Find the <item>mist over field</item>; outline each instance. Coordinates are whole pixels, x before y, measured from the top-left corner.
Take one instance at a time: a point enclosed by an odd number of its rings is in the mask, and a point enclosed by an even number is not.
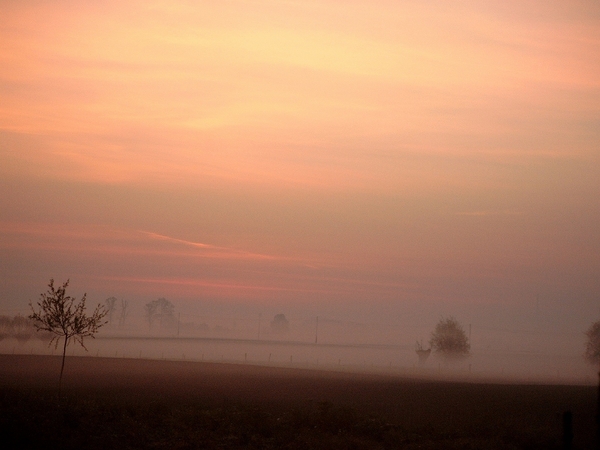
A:
[[[496,328],[493,323],[460,321],[471,342],[470,356],[449,362],[441,355],[433,353],[425,362],[420,362],[415,350],[417,342],[428,349],[432,331],[440,317],[414,314],[411,318],[353,317],[347,312],[338,316],[314,315],[292,310],[284,314],[287,325],[286,329],[279,329],[273,324],[277,309],[253,311],[251,307],[226,309],[214,304],[196,308],[193,313],[176,307],[173,316],[155,319],[151,326],[143,311],[143,304],[130,302],[124,321],[116,307],[110,322],[96,335],[96,339],[85,338],[86,351],[78,345],[70,344],[67,356],[194,361],[340,371],[381,373],[420,378],[464,380],[488,382],[571,384],[593,385],[596,381],[595,369],[583,360],[584,334],[558,330],[549,334],[541,314],[530,321],[515,321],[510,328]],[[23,339],[6,336],[0,343],[1,353],[60,355],[62,347],[49,346],[41,334],[30,331]]]

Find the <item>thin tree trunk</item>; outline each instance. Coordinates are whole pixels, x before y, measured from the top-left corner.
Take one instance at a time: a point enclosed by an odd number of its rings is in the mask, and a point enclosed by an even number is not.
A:
[[[62,380],[65,362],[68,339],[66,335],[65,334],[65,339],[63,348],[63,352],[61,369],[59,379],[59,400],[61,396]]]

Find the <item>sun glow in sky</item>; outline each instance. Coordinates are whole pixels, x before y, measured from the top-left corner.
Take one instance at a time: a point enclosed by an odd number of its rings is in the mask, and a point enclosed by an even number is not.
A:
[[[108,0],[96,2],[0,2],[0,292],[2,309],[16,310],[38,296],[51,276],[102,298],[113,296],[143,300],[162,296],[190,305],[206,300],[306,308],[316,315],[321,307],[344,309],[345,305],[373,312],[438,305],[433,319],[468,305],[507,308],[519,316],[540,297],[554,315],[578,330],[600,310],[600,5],[591,1],[325,1],[121,2]]]

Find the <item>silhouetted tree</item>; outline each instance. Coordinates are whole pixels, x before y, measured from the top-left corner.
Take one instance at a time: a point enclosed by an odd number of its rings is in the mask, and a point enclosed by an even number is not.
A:
[[[91,316],[87,316],[85,311],[86,293],[79,302],[73,297],[66,295],[66,289],[69,283],[69,279],[60,287],[55,290],[53,278],[48,285],[49,289],[46,293],[42,293],[37,304],[39,310],[35,310],[31,302],[29,303],[32,313],[29,317],[37,330],[51,332],[53,336],[49,345],[55,342],[55,348],[57,348],[60,338],[64,338],[61,370],[59,378],[59,398],[61,390],[67,347],[72,339],[87,351],[83,341],[85,337],[94,338],[100,327],[107,323],[103,320],[107,313],[105,306],[98,304]]]
[[[160,319],[160,327],[167,326],[172,326],[177,323],[174,314],[175,308],[173,304],[164,298],[159,298],[159,299],[152,301],[145,305],[146,315],[149,322],[150,329],[152,328],[152,324],[156,319]]]
[[[158,305],[155,301],[151,301],[144,306],[146,318],[147,318],[149,324],[149,328],[151,331],[154,318],[154,317],[157,313],[158,309]]]
[[[289,332],[289,323],[284,314],[278,314],[274,316],[274,320],[271,323],[271,329],[276,332],[279,333]]]
[[[22,344],[28,341],[31,337],[34,331],[34,327],[32,321],[28,318],[24,317],[19,314],[13,318],[12,323],[12,335],[16,338],[18,342]]]
[[[445,319],[440,319],[431,335],[430,344],[433,351],[441,355],[447,359],[461,358],[469,355],[470,349],[470,344],[466,334],[461,324],[454,317],[449,317]]]
[[[11,335],[12,331],[12,321],[9,316],[2,315],[1,317],[0,315],[0,341],[7,337]]]
[[[117,298],[113,297],[110,297],[105,300],[107,313],[108,317],[108,323],[112,324],[113,319],[113,315],[116,309]]]
[[[122,299],[121,302],[120,312],[119,319],[119,327],[123,326],[125,322],[126,317],[127,317],[129,312],[128,310],[129,302],[126,300]]]
[[[600,365],[600,320],[591,324],[589,328],[586,333],[587,339],[585,354],[585,358],[590,364]]]
[[[166,327],[171,328],[177,325],[177,321],[175,318],[175,307],[171,302],[164,298],[158,298],[159,310],[160,328]]]

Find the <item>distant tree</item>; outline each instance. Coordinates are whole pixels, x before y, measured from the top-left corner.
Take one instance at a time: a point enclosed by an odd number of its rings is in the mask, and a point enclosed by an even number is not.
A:
[[[177,321],[175,318],[175,307],[171,302],[164,298],[160,298],[157,300],[159,307],[159,312],[160,328],[172,328],[177,325]]]
[[[34,325],[32,321],[28,317],[24,317],[19,314],[13,318],[12,323],[12,335],[16,338],[18,342],[22,344],[28,341],[31,337],[34,331]]]
[[[455,359],[468,356],[470,352],[470,344],[466,334],[461,324],[454,317],[449,317],[445,319],[440,319],[431,335],[430,345],[434,352],[438,353],[447,359]]]
[[[121,302],[120,312],[119,319],[119,327],[123,326],[128,315],[129,311],[128,309],[129,303],[127,300],[122,299]]]
[[[276,332],[279,333],[284,333],[289,331],[289,323],[284,314],[278,314],[274,316],[274,320],[271,323],[271,329]]]
[[[0,341],[7,337],[11,335],[12,331],[12,321],[9,316],[2,315],[1,317],[0,315]]]
[[[152,325],[158,318],[161,329],[164,326],[171,326],[176,325],[176,320],[174,316],[174,312],[175,308],[173,304],[164,298],[159,298],[159,299],[152,301],[145,305],[146,315],[151,330],[152,329]]]
[[[600,365],[600,320],[591,324],[589,328],[586,333],[587,339],[585,354],[584,355],[586,360],[591,364]]]
[[[52,278],[48,285],[48,291],[41,294],[40,299],[37,303],[38,309],[36,310],[30,301],[29,303],[32,313],[29,317],[38,331],[45,331],[54,334],[49,344],[50,346],[54,341],[56,349],[60,339],[64,337],[61,369],[59,379],[59,398],[61,390],[67,347],[71,340],[79,344],[87,351],[83,341],[85,337],[94,338],[100,327],[107,323],[103,320],[107,313],[105,306],[98,304],[91,316],[86,316],[86,293],[78,303],[74,297],[66,295],[66,289],[69,283],[69,279],[59,288],[54,288],[54,282]]]
[[[596,365],[600,369],[600,319],[590,325],[590,327],[585,334],[587,337],[586,350],[584,356],[589,363]],[[596,417],[596,421],[598,441],[600,446],[600,370],[598,371],[598,387]]]
[[[116,311],[117,298],[113,297],[108,297],[105,301],[108,319],[108,323],[112,325],[114,312]]]
[[[157,301],[152,301],[148,303],[144,306],[144,307],[146,319],[148,320],[150,331],[152,328],[152,324],[154,320],[154,316],[157,314],[158,306],[156,302]]]

